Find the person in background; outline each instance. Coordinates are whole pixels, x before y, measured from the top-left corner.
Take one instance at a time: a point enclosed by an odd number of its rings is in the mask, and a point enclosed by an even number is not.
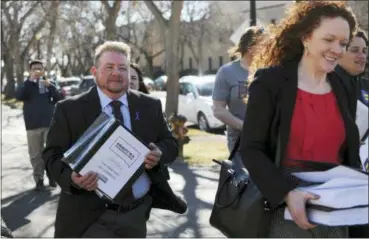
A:
[[[143,80],[143,74],[138,65],[134,63],[130,63],[130,71],[131,69],[130,76],[130,89],[137,90],[143,93],[148,94],[149,94],[149,92]]]
[[[233,149],[236,140],[240,133],[243,122],[243,118],[245,114],[246,106],[244,99],[247,89],[246,83],[248,76],[248,70],[255,52],[254,46],[258,39],[262,35],[263,29],[260,27],[251,27],[243,34],[237,46],[230,49],[229,52],[232,57],[237,56],[238,59],[222,66],[220,68],[217,73],[212,97],[213,101],[213,113],[215,117],[224,123],[227,127],[227,139],[229,151]]]
[[[351,102],[352,106],[352,109],[356,111],[356,100],[360,100],[364,104],[369,107],[369,101],[368,97],[369,91],[369,80],[363,77],[363,73],[364,74],[367,61],[368,53],[368,38],[366,34],[363,30],[358,30],[347,49],[347,51],[344,55],[339,61],[335,71],[344,81],[347,87],[347,90],[355,91],[357,95],[357,99],[356,99]]]
[[[363,77],[367,61],[368,51],[368,38],[366,34],[363,30],[359,29],[354,36],[350,44],[347,48],[347,51],[341,59],[339,60],[338,65],[335,69],[335,72],[342,78],[347,90],[352,94],[358,96],[352,99],[349,99],[351,111],[356,115],[357,104],[357,100],[359,100],[364,104],[369,107],[369,101],[368,97],[369,91],[369,80]],[[369,226],[356,226],[349,229],[351,239],[352,238],[369,238]],[[364,164],[365,171],[369,171],[369,162],[367,159]]]
[[[45,165],[41,155],[44,148],[46,137],[51,120],[54,109],[54,104],[59,101],[62,97],[59,92],[58,92],[54,83],[45,77],[45,70],[42,61],[38,60],[30,61],[29,67],[30,69],[30,77],[17,89],[16,96],[18,100],[23,101],[23,113],[25,125],[27,133],[28,148],[31,164],[33,168],[33,175],[36,185],[36,190],[42,190],[44,187],[44,179]],[[47,174],[49,181],[49,186],[56,187],[55,181]]]
[[[298,179],[290,173],[294,172],[315,171],[322,167],[329,169],[328,165],[344,165],[359,169],[361,165],[359,154],[360,141],[355,119],[349,112],[348,99],[356,96],[347,94],[341,79],[333,72],[340,58],[344,55],[357,26],[355,16],[344,1],[303,1],[293,4],[279,24],[268,32],[268,37],[260,45],[260,49],[254,57],[249,76],[254,80],[250,84],[245,118],[241,135],[240,150],[242,160],[252,179],[269,204],[272,214],[268,237],[273,238],[279,237],[304,238],[348,237],[348,227],[316,225],[309,221],[306,211],[306,203],[310,200],[315,200],[320,197],[298,189],[298,187],[307,186],[307,182]],[[286,207],[294,220],[284,220],[284,211]],[[275,165],[275,159],[280,159],[279,167]]]

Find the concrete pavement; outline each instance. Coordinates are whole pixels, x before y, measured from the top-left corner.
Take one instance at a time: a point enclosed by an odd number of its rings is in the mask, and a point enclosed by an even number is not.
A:
[[[2,216],[6,224],[13,232],[13,236],[18,237],[53,237],[55,215],[58,199],[59,189],[53,190],[47,190],[41,193],[37,193],[33,191],[34,185],[32,174],[32,170],[28,156],[25,130],[22,117],[19,110],[12,110],[7,107],[2,107],[2,183],[1,187],[2,197],[1,201],[2,205]],[[209,225],[209,219],[216,189],[219,169],[216,167],[189,167],[185,164],[177,163],[170,168],[171,178],[170,183],[174,190],[184,198],[188,204],[188,212],[182,216],[168,211],[153,209],[148,224],[148,237],[224,237],[221,233]]]

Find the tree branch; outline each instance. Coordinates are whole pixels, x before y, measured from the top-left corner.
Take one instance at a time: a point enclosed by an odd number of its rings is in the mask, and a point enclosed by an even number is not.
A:
[[[1,1],[1,7],[4,13],[5,13],[6,19],[7,19],[9,24],[12,27],[10,28],[14,28],[14,27],[13,18],[12,20],[11,16],[9,12],[9,8],[5,6],[6,4],[6,2],[5,1]]]
[[[100,0],[100,1],[107,13],[109,13],[110,7],[107,1],[103,0]]]
[[[21,17],[20,22],[20,27],[22,27],[25,21],[33,12],[38,6],[39,5],[39,1],[38,1],[32,5],[31,8],[29,8],[27,12]]]
[[[161,26],[161,27],[166,28],[168,27],[168,20],[163,17],[163,14],[157,7],[154,3],[153,1],[148,0],[144,0],[144,1],[146,5],[154,16]]]
[[[115,0],[114,3],[112,10],[112,14],[113,16],[117,16],[117,14],[118,14],[120,10],[121,0]]]
[[[41,31],[44,26],[45,25],[47,21],[47,17],[45,16],[35,28],[33,31],[33,34],[31,40],[29,41],[28,42],[26,46],[22,52],[21,51],[21,56],[25,56],[25,55],[28,51],[31,46],[35,43],[36,39],[36,35],[37,35],[39,31]]]
[[[165,52],[165,49],[163,49],[159,51],[152,55],[152,58],[154,58]]]

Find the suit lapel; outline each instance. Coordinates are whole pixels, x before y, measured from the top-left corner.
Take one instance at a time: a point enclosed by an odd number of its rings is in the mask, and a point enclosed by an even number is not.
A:
[[[127,97],[129,108],[131,124],[131,131],[140,136],[142,135],[141,130],[142,127],[140,127],[141,122],[140,113],[139,109],[140,109],[139,95],[134,92],[130,91],[128,92],[127,93]]]
[[[99,115],[102,111],[100,102],[97,91],[96,86],[93,86],[87,93],[84,98],[84,106],[83,111],[84,111],[83,115],[86,126],[86,128],[90,126]]]
[[[295,63],[286,65],[285,70],[285,78],[281,85],[281,114],[279,133],[280,131],[281,151],[281,156],[283,160],[285,153],[286,148],[289,138],[292,118],[294,110],[297,94],[297,65],[298,64]]]

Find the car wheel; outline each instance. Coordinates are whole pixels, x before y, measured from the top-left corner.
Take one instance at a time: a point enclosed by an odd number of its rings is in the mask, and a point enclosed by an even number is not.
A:
[[[206,117],[201,111],[198,115],[198,126],[201,131],[209,132],[208,131],[210,130],[208,122]]]

